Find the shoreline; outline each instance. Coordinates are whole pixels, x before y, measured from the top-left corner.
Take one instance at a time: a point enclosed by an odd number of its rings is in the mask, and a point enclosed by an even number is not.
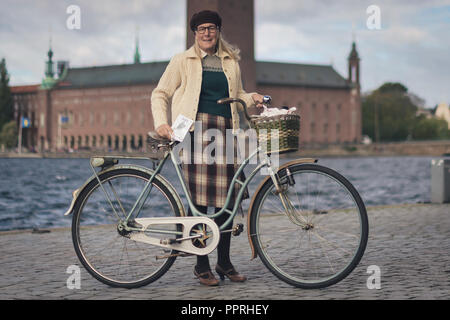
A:
[[[450,156],[450,140],[433,140],[431,141],[420,141],[398,142],[363,144],[333,145],[326,145],[314,147],[304,147],[300,146],[299,151],[281,154],[279,158],[306,157],[374,157],[397,156],[428,156],[445,157]],[[98,150],[99,151],[70,152],[47,152],[37,153],[25,152],[21,153],[13,152],[0,152],[0,158],[27,158],[31,159],[35,158],[39,159],[46,158],[89,158],[95,155],[99,156],[104,155],[122,155],[126,156],[147,157],[149,153],[141,152],[131,152],[115,151],[109,152]]]

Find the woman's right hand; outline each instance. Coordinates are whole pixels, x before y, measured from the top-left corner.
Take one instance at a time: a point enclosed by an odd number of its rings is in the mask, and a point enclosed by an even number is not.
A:
[[[173,132],[172,128],[167,124],[162,124],[164,125],[160,125],[156,130],[156,131],[158,134],[159,135],[170,140],[171,140]]]

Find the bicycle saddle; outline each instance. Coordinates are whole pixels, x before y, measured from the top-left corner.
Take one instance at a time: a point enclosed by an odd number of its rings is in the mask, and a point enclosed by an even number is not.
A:
[[[148,150],[150,154],[150,158],[155,159],[162,159],[166,150],[167,150],[169,145],[172,141],[168,139],[159,135],[158,133],[154,131],[149,131],[147,137],[147,142],[149,147]]]
[[[168,139],[159,135],[156,131],[149,131],[148,134],[148,142],[151,143],[157,143],[163,145],[167,145],[172,141]]]

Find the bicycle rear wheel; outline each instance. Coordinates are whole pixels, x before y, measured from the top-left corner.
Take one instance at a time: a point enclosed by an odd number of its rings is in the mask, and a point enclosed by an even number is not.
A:
[[[75,206],[72,224],[72,238],[77,255],[83,265],[90,274],[98,280],[108,285],[116,287],[134,288],[146,285],[156,280],[169,270],[176,258],[170,255],[177,252],[130,240],[126,231],[119,230],[119,222],[123,220],[130,211],[150,177],[149,173],[140,170],[124,168],[119,168],[100,174],[99,178],[102,182],[103,189],[95,178],[83,189]],[[139,214],[139,218],[145,218],[167,216],[180,216],[180,210],[172,194],[156,177],[152,182],[152,189],[147,200]],[[169,225],[164,228],[168,230],[181,231],[179,226]],[[115,210],[115,213],[105,195],[104,190],[108,195]],[[169,257],[156,260],[156,256],[169,256]]]
[[[357,191],[348,180],[334,170],[314,164],[303,164],[301,165],[292,165],[280,171],[279,176],[286,197],[283,203],[271,179],[267,181],[255,198],[250,224],[252,239],[259,256],[268,269],[280,279],[294,286],[309,289],[326,287],[341,281],[356,267],[363,255],[368,240],[368,221],[365,206]],[[291,214],[286,214],[285,205],[287,205]]]

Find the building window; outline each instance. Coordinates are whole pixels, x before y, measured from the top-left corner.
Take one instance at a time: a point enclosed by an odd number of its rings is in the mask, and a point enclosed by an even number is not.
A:
[[[314,121],[315,117],[316,109],[316,104],[314,103],[312,103],[311,106],[310,119]]]
[[[132,150],[136,149],[136,146],[135,137],[136,136],[132,135],[130,137],[130,145],[131,149],[134,149]]]
[[[107,125],[107,115],[106,113],[102,113],[101,116],[102,119],[101,120],[103,126],[106,127]]]
[[[122,140],[122,149],[123,151],[127,150],[128,145],[127,144],[127,136],[125,135],[123,135]]]
[[[141,135],[139,135],[138,140],[138,147],[140,150],[143,146],[143,136]]]
[[[117,150],[119,149],[119,136],[117,135],[115,135],[114,144],[114,149]]]
[[[144,125],[145,123],[145,109],[142,109],[141,112],[140,121],[141,125]]]
[[[132,119],[130,111],[127,111],[126,116],[126,120],[128,125],[130,126],[132,121],[131,121]]]

